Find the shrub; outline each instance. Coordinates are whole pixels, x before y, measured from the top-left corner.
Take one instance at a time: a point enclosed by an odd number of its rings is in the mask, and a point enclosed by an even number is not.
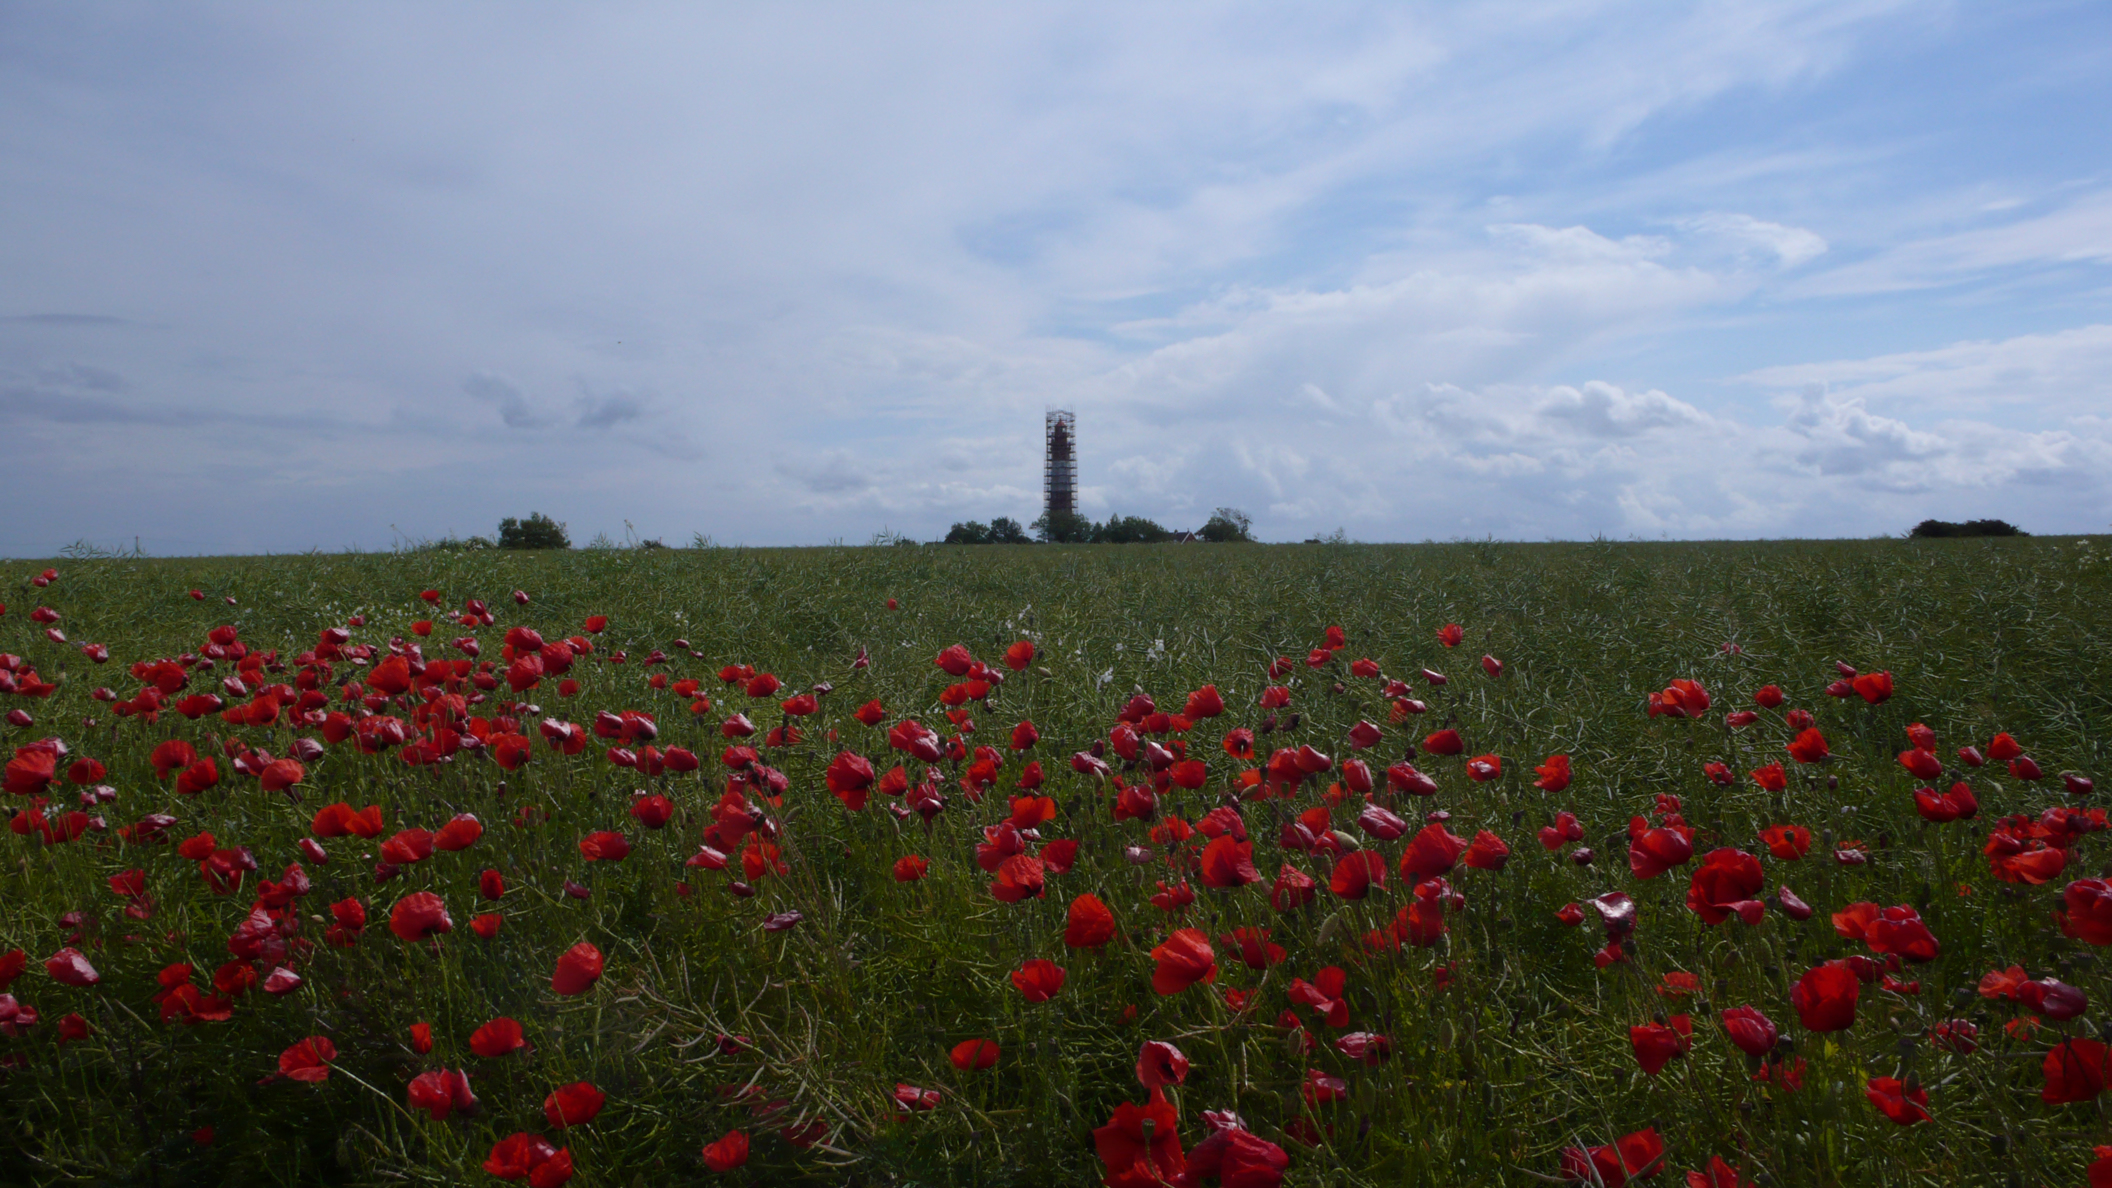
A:
[[[997,517],[987,526],[975,521],[955,522],[942,543],[955,544],[1025,544],[1033,542],[1018,522],[1008,517]]]
[[[1123,544],[1128,543],[1156,543],[1175,539],[1176,534],[1153,521],[1143,517],[1111,515],[1107,521],[1093,528],[1091,539],[1093,543]]]
[[[1222,543],[1235,542],[1253,542],[1250,518],[1237,508],[1219,507],[1198,533],[1205,541]]]
[[[1086,543],[1092,540],[1095,527],[1089,519],[1074,513],[1060,512],[1046,512],[1030,525],[1035,531],[1037,539],[1045,543]]]
[[[571,547],[565,524],[555,521],[539,512],[534,512],[525,521],[507,517],[500,522],[498,544],[500,548],[517,549],[565,549]]]
[[[2024,536],[2029,534],[2004,521],[1988,519],[1959,523],[1928,519],[1916,525],[1910,532],[1911,538],[1992,537]]]

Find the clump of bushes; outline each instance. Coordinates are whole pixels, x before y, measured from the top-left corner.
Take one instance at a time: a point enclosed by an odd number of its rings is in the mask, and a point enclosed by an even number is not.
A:
[[[571,547],[565,524],[558,522],[539,512],[534,512],[523,521],[509,517],[500,521],[498,547],[508,549],[566,549]]]
[[[1928,519],[1916,525],[1910,532],[1911,538],[1998,537],[2025,536],[2029,534],[2005,521],[1993,519],[1976,520],[1960,523]]]

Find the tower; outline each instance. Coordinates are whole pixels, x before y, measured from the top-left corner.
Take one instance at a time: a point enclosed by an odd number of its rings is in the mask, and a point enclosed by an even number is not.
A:
[[[1062,516],[1076,516],[1075,414],[1072,410],[1051,409],[1046,412],[1045,429],[1044,511],[1052,523]]]

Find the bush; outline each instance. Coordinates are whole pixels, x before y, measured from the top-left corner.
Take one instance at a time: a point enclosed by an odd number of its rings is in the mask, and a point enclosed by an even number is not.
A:
[[[1008,517],[997,517],[986,526],[977,521],[955,522],[942,542],[950,544],[1025,544],[1033,542],[1018,522]]]
[[[1086,543],[1092,540],[1095,527],[1089,519],[1074,513],[1056,512],[1046,512],[1030,525],[1035,531],[1037,539],[1045,543]]]
[[[1911,538],[1996,537],[2027,536],[2025,532],[2002,520],[1977,520],[1959,523],[1928,519],[1916,525],[1910,532]]]
[[[1173,540],[1177,534],[1144,517],[1111,515],[1107,521],[1093,529],[1091,539],[1093,543],[1123,544],[1128,543],[1155,543]]]
[[[1250,518],[1237,508],[1219,507],[1198,533],[1205,541],[1221,543],[1238,542],[1253,542]]]
[[[534,512],[525,521],[507,517],[500,522],[498,544],[500,548],[515,549],[566,549],[571,547],[565,524],[557,522],[539,512]]]

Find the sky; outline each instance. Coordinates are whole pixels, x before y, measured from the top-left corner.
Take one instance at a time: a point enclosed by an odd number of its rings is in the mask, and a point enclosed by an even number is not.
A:
[[[1696,539],[1899,535],[1921,519],[2003,518],[2038,534],[2112,529],[2112,5],[2076,2],[1469,0],[1336,4],[424,3],[0,3],[0,555],[45,557],[74,542],[160,555],[391,548],[542,512],[591,537],[757,545],[863,543],[883,531],[936,540],[953,521],[1039,515],[1044,410],[1076,410],[1082,511],[1195,528],[1219,506],[1242,508],[1263,540]]]

